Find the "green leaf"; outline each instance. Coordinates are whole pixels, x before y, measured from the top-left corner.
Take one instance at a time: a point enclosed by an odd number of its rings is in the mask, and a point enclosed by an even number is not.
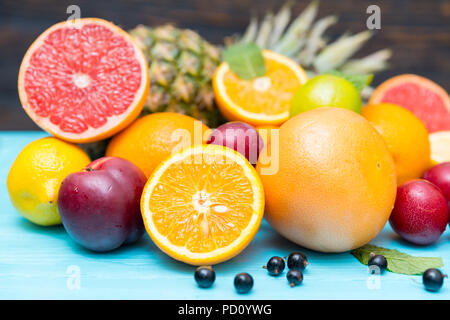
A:
[[[387,259],[388,263],[387,270],[396,273],[411,275],[420,275],[429,268],[440,268],[444,265],[442,259],[438,257],[418,257],[409,255],[396,250],[388,249],[368,244],[356,249],[352,250],[351,254],[355,256],[361,263],[367,265],[371,253],[378,255],[382,255]]]
[[[249,80],[266,75],[266,68],[265,61],[263,56],[262,51],[256,44],[252,43],[240,43],[229,47],[223,52],[223,56],[224,60],[228,63],[230,69],[240,78],[244,80]]]
[[[372,82],[373,78],[373,74],[363,75],[353,75],[345,74],[337,70],[333,70],[325,73],[341,77],[347,80],[353,84],[355,86],[359,93],[367,86]]]

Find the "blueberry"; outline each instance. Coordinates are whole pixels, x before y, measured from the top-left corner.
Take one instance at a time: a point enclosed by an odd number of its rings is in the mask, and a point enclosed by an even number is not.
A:
[[[207,288],[211,287],[215,280],[215,273],[211,266],[201,266],[196,269],[194,276],[194,278],[199,287],[203,288]]]
[[[283,259],[281,257],[275,256],[270,258],[265,267],[268,271],[270,275],[272,275],[276,276],[282,273],[285,267],[285,263]]]
[[[290,286],[293,287],[301,284],[303,280],[303,275],[301,271],[292,269],[294,270],[289,270],[286,276]]]
[[[443,274],[440,270],[433,268],[431,268],[426,270],[423,274],[423,283],[426,290],[435,292],[440,290],[443,284],[444,278],[448,276]]]
[[[373,253],[371,253],[368,262],[369,270],[371,274],[380,273],[380,274],[384,272],[387,268],[388,264],[387,259],[382,255],[377,255]]]
[[[307,258],[305,254],[301,252],[294,252],[289,255],[288,260],[287,259],[288,268],[292,270],[304,271],[304,270],[308,264],[308,262]]]
[[[253,285],[254,282],[252,276],[247,273],[240,273],[235,276],[234,283],[235,288],[238,293],[243,294],[244,294],[248,292],[252,289]]]

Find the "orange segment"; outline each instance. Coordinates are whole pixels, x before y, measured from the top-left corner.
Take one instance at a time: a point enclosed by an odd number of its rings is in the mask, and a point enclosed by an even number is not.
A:
[[[203,145],[190,148],[169,158],[156,169],[150,178],[144,190],[141,202],[141,209],[147,231],[159,248],[175,259],[194,265],[215,264],[229,259],[241,252],[253,238],[257,231],[263,216],[264,206],[264,194],[260,180],[253,166],[240,154],[228,148],[214,145]]]
[[[255,126],[260,125],[279,125],[288,119],[291,100],[296,92],[308,79],[304,70],[294,61],[282,55],[266,50],[263,53],[266,62],[267,72],[265,76],[249,80],[242,80],[230,70],[227,63],[222,63],[217,70],[213,78],[213,86],[216,100],[222,113],[230,120],[244,121]]]

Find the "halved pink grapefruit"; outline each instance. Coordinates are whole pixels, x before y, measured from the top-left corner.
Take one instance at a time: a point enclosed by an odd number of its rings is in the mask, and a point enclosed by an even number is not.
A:
[[[389,79],[378,86],[372,95],[369,101],[371,105],[379,104],[384,102],[396,104],[404,107],[412,112],[425,123],[427,128],[430,133],[438,131],[450,130],[450,99],[448,93],[440,86],[434,82],[426,78],[412,74],[403,74]]]
[[[128,126],[142,111],[149,88],[149,73],[145,56],[128,33],[112,23],[98,18],[85,18],[76,20],[58,23],[49,28],[37,38],[28,50],[22,62],[19,73],[18,88],[21,103],[26,112],[41,128],[62,139],[73,142],[81,143],[97,141],[111,136]]]

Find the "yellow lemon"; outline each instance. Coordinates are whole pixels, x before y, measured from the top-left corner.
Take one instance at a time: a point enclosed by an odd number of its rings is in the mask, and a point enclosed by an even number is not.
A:
[[[89,164],[91,160],[83,150],[75,145],[63,141],[53,137],[47,137],[35,141],[27,145],[20,153],[13,164],[9,172],[7,180],[7,186],[10,198],[13,205],[20,214],[33,223],[44,226],[56,225],[61,223],[57,205],[57,200],[59,188],[62,181],[67,175],[80,170]]]

